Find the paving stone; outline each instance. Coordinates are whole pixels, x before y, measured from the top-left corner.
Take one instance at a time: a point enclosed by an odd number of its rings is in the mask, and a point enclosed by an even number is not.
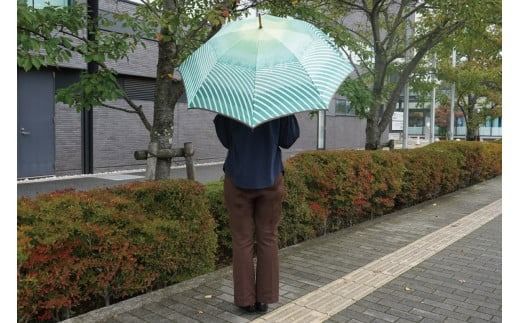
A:
[[[363,307],[364,307],[376,310],[383,312],[386,312],[391,307],[371,302],[366,300],[366,297],[361,300],[357,302],[357,304]]]
[[[386,313],[393,315],[402,319],[405,319],[409,321],[415,322],[419,322],[424,317],[417,315],[413,314],[408,312],[392,308],[388,310],[387,309]]]
[[[501,316],[501,307],[500,305],[499,309],[491,309],[487,307],[479,306],[481,307],[477,308],[477,311],[480,312],[487,314],[498,316]]]
[[[489,321],[492,317],[492,315],[487,314],[479,312],[475,310],[471,310],[465,307],[456,307],[454,311],[465,314],[469,315],[471,317],[480,318],[484,320],[488,320]]]
[[[401,318],[397,320],[396,323],[412,323],[415,321],[410,321],[406,319]]]
[[[364,314],[375,317],[388,322],[394,322],[398,320],[400,318],[399,317],[382,312],[376,310],[370,309],[368,309],[363,312],[363,314]]]
[[[142,318],[139,318],[129,313],[122,313],[115,316],[114,315],[114,319],[120,322],[136,323],[140,323],[143,322]]]
[[[436,319],[434,320],[441,321],[445,319],[445,316],[443,315],[428,311],[417,308],[412,308],[409,313],[410,313],[421,316],[425,318]]]

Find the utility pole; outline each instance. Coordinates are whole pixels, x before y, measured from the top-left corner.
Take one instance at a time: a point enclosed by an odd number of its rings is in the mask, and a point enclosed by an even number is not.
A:
[[[326,114],[324,110],[320,110],[318,111],[317,120],[317,149],[320,150],[325,150],[326,142]]]
[[[82,146],[82,166],[84,174],[91,174],[94,172],[93,157],[93,108],[92,106],[88,109],[83,109],[81,112]],[[88,15],[87,24],[87,38],[89,42],[94,42],[96,39],[96,35],[98,27],[98,19],[99,5],[98,0],[87,0],[87,11]],[[87,62],[87,72],[92,75],[98,71],[98,65],[94,62]]]
[[[404,100],[403,123],[403,137],[402,148],[407,150],[408,146],[408,135],[409,113],[409,82],[407,81],[404,87]],[[407,24],[405,26],[405,48],[409,45],[411,34],[411,27]],[[409,60],[409,55],[410,49],[405,52],[404,60],[406,65]],[[406,19],[407,22],[410,20]]]
[[[432,92],[432,103],[430,121],[430,143],[434,143],[435,141],[435,120],[436,100],[436,83],[435,85],[436,79],[436,54],[434,54],[433,59],[433,68],[432,79],[434,83],[433,89]]]
[[[449,122],[450,122],[449,129],[449,140],[453,140],[454,138],[454,120],[455,100],[455,93],[456,89],[455,88],[455,83],[452,84],[451,93],[450,111],[450,115]],[[452,53],[452,67],[455,67],[456,63],[456,52],[455,48],[453,48]]]

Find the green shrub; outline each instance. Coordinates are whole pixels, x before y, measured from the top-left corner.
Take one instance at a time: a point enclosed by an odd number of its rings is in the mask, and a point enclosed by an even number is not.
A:
[[[302,241],[316,237],[322,220],[313,213],[307,203],[305,198],[308,194],[308,190],[304,183],[300,170],[294,168],[290,162],[285,165],[284,188],[284,195],[282,203],[282,211],[278,233],[278,243],[280,248],[295,244]]]
[[[209,202],[209,209],[215,221],[216,227],[216,233],[218,238],[217,261],[218,265],[226,265],[231,261],[232,251],[232,244],[231,233],[229,225],[229,215],[225,206],[224,199],[223,185],[224,185],[223,181],[218,181],[206,184],[206,195]]]
[[[143,182],[114,188],[82,192],[66,192],[44,195],[32,200],[21,198],[18,203],[18,317],[20,321],[44,321],[57,320],[148,291],[168,285],[214,270],[216,239],[214,221],[210,214],[202,185],[193,181],[181,180],[177,181]]]

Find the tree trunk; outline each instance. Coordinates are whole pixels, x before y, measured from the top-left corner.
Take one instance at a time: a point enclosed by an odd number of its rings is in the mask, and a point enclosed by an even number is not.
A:
[[[477,133],[478,129],[477,127],[473,127],[467,126],[466,136],[466,140],[469,141],[477,141]]]
[[[380,146],[380,135],[377,119],[369,117],[368,119],[367,117],[366,134],[365,150],[377,150]]]
[[[371,106],[367,118],[365,150],[376,150],[380,148],[380,137],[381,133],[378,126],[378,122],[380,115],[381,104],[383,95],[382,96],[385,80],[386,67],[385,61],[385,57],[380,49],[376,47],[375,51],[374,82],[372,89],[374,100]]]
[[[479,139],[477,137],[478,133],[479,123],[475,120],[477,117],[475,109],[477,101],[477,96],[469,94],[468,97],[468,105],[466,111],[466,141],[475,141]]]
[[[150,134],[151,146],[157,144],[157,149],[171,149],[173,142],[173,133],[174,111],[175,105],[183,92],[183,86],[181,81],[173,80],[173,76],[177,51],[176,45],[174,40],[169,40],[165,41],[159,41],[158,48],[159,46],[156,83],[156,91],[154,103],[154,108],[153,125]],[[170,175],[171,159],[167,159],[151,158],[147,165],[147,179],[168,179]],[[168,30],[164,29],[160,31],[164,35],[168,35]]]

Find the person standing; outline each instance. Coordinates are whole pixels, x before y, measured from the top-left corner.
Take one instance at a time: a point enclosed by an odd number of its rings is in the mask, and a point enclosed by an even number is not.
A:
[[[291,115],[268,121],[253,129],[233,119],[219,114],[213,119],[218,139],[228,151],[223,168],[225,174],[224,183],[224,196],[225,206],[230,216],[230,227],[232,239],[232,262],[235,305],[249,312],[267,312],[269,303],[275,303],[279,301],[278,227],[281,216],[282,200],[285,193],[284,182],[284,170],[280,148],[289,149],[299,137],[299,126],[295,116]],[[257,255],[256,279],[253,260],[253,248],[255,239]]]

